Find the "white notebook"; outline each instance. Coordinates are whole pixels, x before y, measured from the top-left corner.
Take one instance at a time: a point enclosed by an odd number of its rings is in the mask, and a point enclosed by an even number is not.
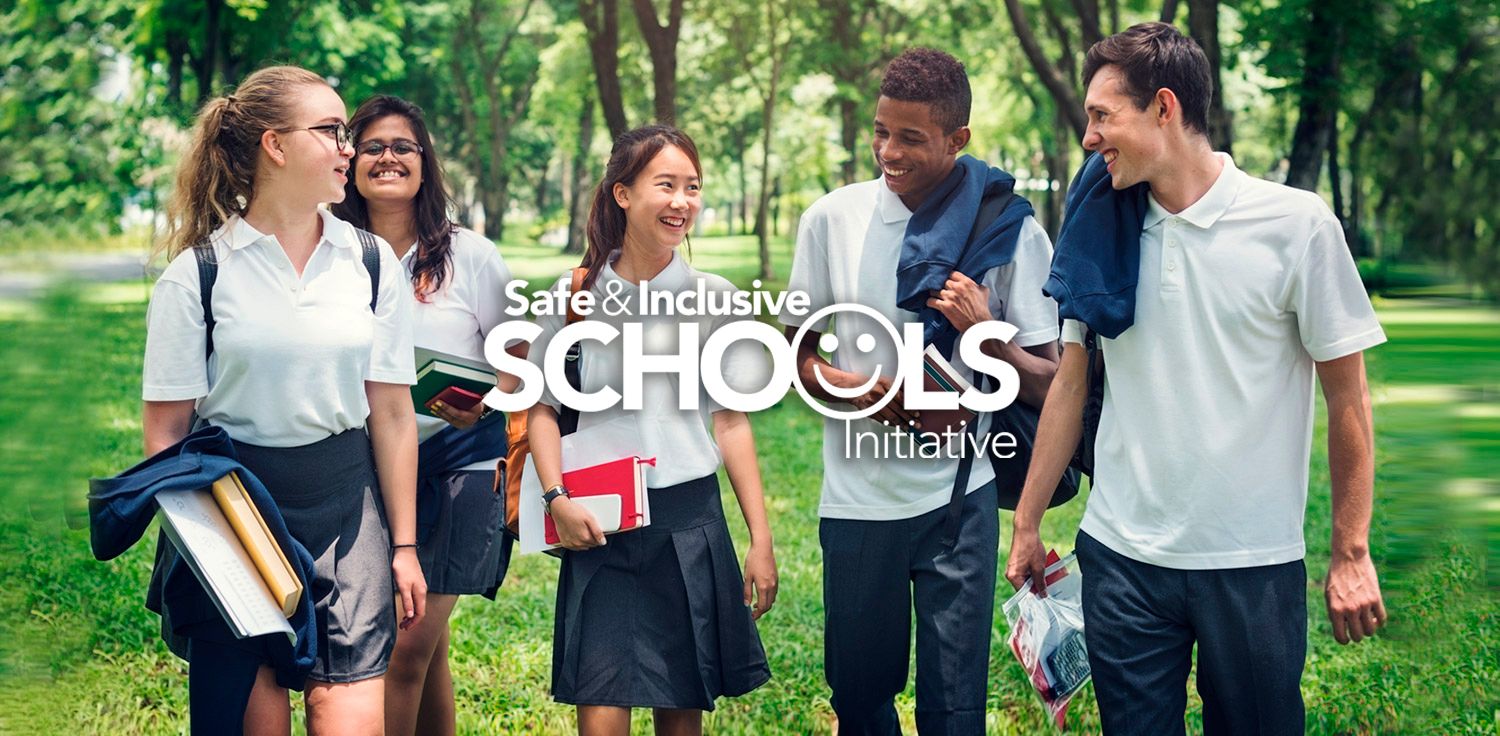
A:
[[[279,632],[284,633],[295,642],[294,630],[267,588],[260,574],[207,489],[198,490],[164,491],[156,495],[162,528],[189,566],[237,637],[244,638]]]

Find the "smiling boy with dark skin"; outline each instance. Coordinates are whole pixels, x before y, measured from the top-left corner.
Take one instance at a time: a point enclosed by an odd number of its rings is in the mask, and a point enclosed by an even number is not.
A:
[[[998,538],[997,495],[989,462],[973,463],[953,546],[941,542],[948,502],[954,491],[959,461],[955,458],[848,458],[844,454],[845,419],[825,421],[820,533],[824,567],[825,667],[840,734],[900,734],[893,698],[906,687],[913,622],[916,630],[916,723],[921,733],[983,734]],[[896,307],[896,273],[909,220],[954,172],[957,155],[968,145],[970,93],[963,65],[949,55],[930,49],[911,49],[890,63],[874,113],[872,150],[881,178],[840,188],[817,201],[802,217],[788,290],[808,293],[811,313],[831,305],[856,303],[873,309],[894,326],[917,321],[917,314]],[[1013,364],[1021,378],[1020,400],[1039,407],[1058,360],[1056,305],[1040,293],[1052,255],[1050,241],[1036,221],[1027,215],[1019,226],[1013,260],[974,279],[955,271],[927,302],[961,332],[981,322],[1003,318],[1020,329],[1010,342],[986,341],[981,349]],[[893,390],[897,362],[893,345],[874,345],[860,336],[883,331],[863,315],[841,311],[831,323],[812,324],[797,349],[797,376],[809,393],[846,411],[874,406]],[[918,414],[904,409],[899,393],[869,419],[903,426]],[[829,329],[840,345],[857,346],[820,355],[816,347]],[[807,318],[783,313],[789,339]],[[905,431],[855,419],[859,430]],[[967,377],[974,374],[955,354],[954,367]]]

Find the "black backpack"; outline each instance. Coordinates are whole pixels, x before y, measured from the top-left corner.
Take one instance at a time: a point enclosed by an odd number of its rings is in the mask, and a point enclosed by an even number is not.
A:
[[[213,316],[211,305],[213,288],[217,278],[218,264],[212,254],[212,248],[208,243],[193,248],[197,263],[200,280],[200,297],[206,329],[205,360],[214,350],[213,334],[216,322]],[[370,308],[373,315],[377,306],[381,264],[380,253],[374,237],[371,233],[359,228],[354,228],[362,249],[362,260],[369,274],[371,291]]]

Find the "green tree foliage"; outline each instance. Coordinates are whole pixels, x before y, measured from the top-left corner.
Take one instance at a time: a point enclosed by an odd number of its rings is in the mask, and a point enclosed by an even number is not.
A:
[[[77,222],[109,230],[133,190],[129,183],[139,161],[133,154],[140,147],[118,100],[126,92],[127,80],[117,75],[131,17],[125,3],[93,0],[19,0],[0,14],[0,141],[0,237],[20,237],[17,227],[34,224],[46,226]]]

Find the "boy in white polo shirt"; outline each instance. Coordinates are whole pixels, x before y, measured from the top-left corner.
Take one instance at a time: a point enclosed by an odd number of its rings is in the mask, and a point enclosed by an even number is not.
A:
[[[1316,195],[1248,176],[1208,144],[1206,116],[1211,85],[1206,58],[1198,46],[1167,24],[1142,24],[1093,45],[1085,61],[1089,126],[1083,145],[1103,155],[1116,191],[1145,181],[1151,188],[1142,234],[1133,326],[1100,343],[1105,365],[1104,403],[1095,446],[1095,482],[1077,538],[1089,656],[1105,733],[1182,734],[1186,683],[1195,643],[1205,733],[1301,734],[1305,727],[1299,682],[1306,651],[1306,577],[1303,535],[1316,373],[1328,405],[1334,539],[1325,596],[1335,637],[1342,643],[1370,635],[1386,618],[1367,542],[1373,491],[1372,419],[1361,351],[1385,341],[1335,217]],[[1058,476],[1079,441],[1086,382],[1083,350],[1067,349],[1047,400],[1033,461],[1015,518],[1007,578],[1015,585],[1042,578],[1043,553],[1037,529]],[[1065,347],[1079,348],[1083,330],[1071,319],[1064,327]]]
[[[916,723],[920,733],[983,734],[998,543],[998,510],[994,474],[988,458],[973,460],[952,545],[943,542],[947,507],[956,487],[959,459],[879,456],[848,457],[844,432],[901,434],[904,430],[878,423],[904,424],[909,417],[898,397],[870,419],[825,420],[820,535],[824,566],[825,670],[841,734],[900,734],[894,699],[907,685],[913,610],[916,618]],[[970,90],[963,66],[950,55],[930,49],[911,49],[888,64],[875,114],[873,149],[882,178],[843,187],[816,201],[801,220],[789,289],[808,293],[812,311],[837,304],[859,304],[873,309],[898,330],[919,316],[897,306],[898,269],[910,220],[930,213],[963,234],[984,215],[968,212],[968,223],[939,196],[957,175],[955,167],[1001,175],[980,163],[955,161],[969,139]],[[1040,293],[1052,252],[1048,236],[1030,215],[1009,212],[1016,227],[1012,260],[970,278],[956,271],[928,304],[960,332],[979,322],[1002,318],[1020,329],[1010,342],[986,341],[984,352],[1012,363],[1021,378],[1020,400],[1039,407],[1057,362],[1057,305]],[[826,320],[811,326],[798,351],[799,378],[810,393],[845,411],[869,407],[890,391],[898,360],[888,338],[862,344],[862,334],[885,334],[875,321],[842,311],[833,319],[831,336],[845,347],[830,349],[831,364],[813,349],[829,326]],[[851,399],[833,396],[819,386],[818,375],[839,389],[874,386]],[[807,318],[782,313],[790,338]],[[968,378],[974,376],[955,351],[953,365]],[[1009,206],[1031,209],[1018,197]]]

